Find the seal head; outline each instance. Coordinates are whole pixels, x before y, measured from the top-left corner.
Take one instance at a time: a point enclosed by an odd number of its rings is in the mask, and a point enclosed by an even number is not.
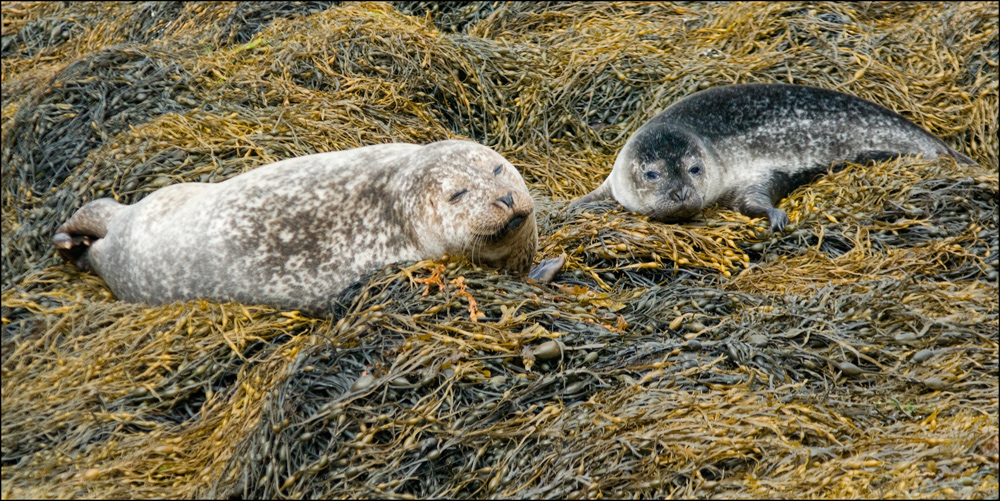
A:
[[[406,193],[419,194],[411,213],[422,213],[421,217],[413,219],[416,234],[428,256],[439,256],[444,254],[468,256],[471,261],[497,268],[527,273],[534,255],[537,238],[533,201],[518,170],[508,161],[488,148],[467,150],[450,148],[446,143],[451,141],[428,145],[429,150],[422,160],[411,167],[412,175],[402,182],[400,198]]]
[[[651,128],[640,129],[617,158],[611,176],[612,195],[627,209],[664,222],[684,220],[700,212],[703,208],[705,185],[706,160],[710,160],[710,152],[695,135],[685,131],[681,128],[669,127],[658,130]],[[630,189],[615,189],[628,186]]]

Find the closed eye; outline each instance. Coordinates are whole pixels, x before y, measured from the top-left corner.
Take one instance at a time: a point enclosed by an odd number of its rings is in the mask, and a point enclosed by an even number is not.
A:
[[[494,175],[498,175],[503,171],[503,167],[505,167],[501,164],[497,166],[496,166],[494,170],[493,171]]]
[[[452,194],[449,200],[450,203],[454,203],[458,201],[460,199],[466,194],[468,190],[464,189],[463,189]]]
[[[660,174],[658,172],[654,171],[646,171],[644,175],[645,175],[646,179],[651,180],[655,180],[660,178]]]

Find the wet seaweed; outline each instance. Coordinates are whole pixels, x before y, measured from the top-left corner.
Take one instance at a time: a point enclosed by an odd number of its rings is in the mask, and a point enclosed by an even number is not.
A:
[[[991,3],[715,3],[429,2],[91,3],[9,2],[2,5],[2,382],[2,491],[3,497],[268,498],[341,497],[799,497],[994,498],[998,489],[998,139],[997,9]],[[552,284],[535,284],[454,258],[392,264],[353,283],[327,315],[314,317],[264,306],[194,300],[157,307],[118,302],[99,278],[59,261],[48,240],[55,228],[86,201],[108,196],[130,204],[161,187],[180,182],[217,182],[283,158],[393,141],[424,143],[447,138],[473,139],[494,148],[519,167],[536,201],[540,259],[566,254],[566,267]],[[950,159],[903,158],[831,171],[780,202],[792,220],[784,234],[769,234],[765,221],[716,207],[683,224],[661,224],[605,201],[567,210],[568,202],[600,184],[630,133],[676,100],[706,87],[744,82],[787,82],[841,90],[891,107],[982,164],[968,167]]]

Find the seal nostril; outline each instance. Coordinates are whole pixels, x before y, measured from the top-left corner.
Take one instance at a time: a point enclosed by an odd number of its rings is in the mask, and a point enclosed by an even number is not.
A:
[[[514,203],[512,197],[512,193],[507,191],[507,194],[495,200],[501,202],[509,208],[513,208]]]
[[[686,187],[679,190],[677,190],[672,193],[672,197],[676,200],[681,202],[685,201],[689,194]]]

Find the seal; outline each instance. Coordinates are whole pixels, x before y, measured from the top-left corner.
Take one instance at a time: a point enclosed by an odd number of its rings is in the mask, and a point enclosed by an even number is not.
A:
[[[745,84],[710,88],[683,98],[640,127],[628,140],[616,158],[612,171],[600,187],[570,204],[570,208],[586,202],[614,198],[627,209],[664,222],[685,220],[715,202],[753,218],[767,216],[772,232],[782,230],[789,220],[787,214],[773,205],[797,187],[813,180],[819,174],[853,163],[884,160],[900,156],[922,154],[926,159],[948,154],[959,162],[975,164],[974,160],[950,148],[945,143],[893,111],[857,97],[830,90],[808,86],[781,84]]]
[[[329,311],[339,293],[352,282],[391,263],[441,257],[446,254],[467,256],[474,262],[521,273],[527,272],[536,251],[537,235],[533,201],[517,168],[493,150],[470,141],[449,140],[423,145],[393,143],[298,157],[266,165],[219,183],[183,183],[161,188],[131,206],[107,198],[87,203],[56,231],[53,241],[61,255],[83,269],[96,271],[119,299],[155,305],[198,298],[271,305],[315,313]],[[545,262],[531,278],[549,280],[562,262]]]

